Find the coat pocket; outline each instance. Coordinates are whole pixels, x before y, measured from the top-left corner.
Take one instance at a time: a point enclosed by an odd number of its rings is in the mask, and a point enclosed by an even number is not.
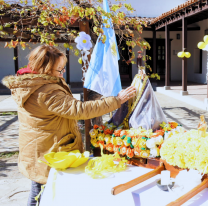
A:
[[[67,151],[65,152],[70,151],[78,148],[75,148],[76,144],[77,146],[77,139],[75,135],[73,134],[69,134],[65,136],[58,142],[59,147],[58,150],[61,151]]]

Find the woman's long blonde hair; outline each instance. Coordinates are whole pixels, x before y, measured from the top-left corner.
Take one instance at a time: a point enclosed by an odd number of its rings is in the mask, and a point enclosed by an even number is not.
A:
[[[36,72],[40,74],[51,74],[53,69],[58,66],[57,65],[60,57],[63,57],[65,61],[65,63],[67,62],[67,58],[66,58],[65,54],[58,49],[52,46],[44,45],[40,45],[42,46],[39,46],[30,52],[29,57],[29,66],[31,70]]]

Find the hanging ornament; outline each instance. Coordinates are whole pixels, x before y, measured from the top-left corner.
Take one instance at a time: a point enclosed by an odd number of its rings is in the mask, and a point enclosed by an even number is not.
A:
[[[177,56],[180,58],[183,58],[185,56],[185,52],[181,51],[183,52],[178,52]]]
[[[198,48],[200,49],[204,49],[206,46],[207,45],[203,42],[199,42],[197,45]]]
[[[185,57],[188,58],[192,57],[191,56],[191,53],[189,52],[183,52],[185,53]]]
[[[191,57],[191,53],[190,52],[180,51],[182,52],[178,52],[177,56],[180,58],[185,58],[183,57],[190,58]],[[184,48],[183,50],[185,50]]]
[[[81,51],[81,58],[78,59],[78,62],[83,65],[82,67],[83,75],[82,80],[84,83],[84,80],[88,66],[89,66],[88,55],[91,53],[87,50],[90,50],[92,47],[91,39],[90,35],[89,35],[84,32],[80,32],[79,34],[80,35],[75,38],[75,42],[77,43],[76,47]]]

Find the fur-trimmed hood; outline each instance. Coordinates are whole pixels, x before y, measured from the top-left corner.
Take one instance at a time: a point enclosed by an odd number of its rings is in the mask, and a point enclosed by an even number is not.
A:
[[[30,96],[32,94],[38,89],[44,85],[47,84],[54,84],[59,83],[64,81],[64,79],[45,74],[23,74],[25,75],[14,76],[12,75],[4,77],[2,81],[3,85],[4,85],[10,89],[11,91],[12,96],[18,105],[18,106],[22,107],[26,101]]]

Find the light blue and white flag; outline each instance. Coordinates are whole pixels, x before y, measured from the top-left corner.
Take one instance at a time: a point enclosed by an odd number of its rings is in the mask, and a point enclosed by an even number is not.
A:
[[[118,94],[121,90],[122,89],[119,71],[118,60],[120,59],[118,51],[115,33],[113,27],[113,25],[110,18],[108,21],[109,26],[110,24],[110,28],[105,28],[105,26],[103,26],[104,35],[106,35],[106,43],[102,43],[101,39],[99,42],[100,36],[98,39],[94,48],[91,58],[90,64],[85,77],[84,87],[88,89],[92,90],[102,95],[107,97],[110,96],[117,96]],[[105,12],[110,12],[109,6],[107,0],[103,0],[103,8]],[[102,17],[106,19],[108,18],[106,17]]]

